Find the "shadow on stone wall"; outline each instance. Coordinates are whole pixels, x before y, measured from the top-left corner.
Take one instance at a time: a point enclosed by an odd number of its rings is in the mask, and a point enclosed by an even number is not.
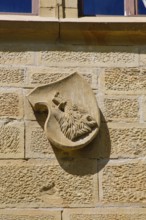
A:
[[[102,113],[101,114],[101,124],[99,132],[94,140],[87,146],[79,150],[69,151],[71,152],[66,152],[60,149],[58,149],[54,146],[52,146],[55,155],[58,162],[62,168],[63,169],[70,174],[83,176],[84,175],[97,173],[98,169],[98,173],[108,162],[110,157],[111,148],[111,144],[109,132],[105,119]],[[37,121],[43,129],[44,125],[45,121],[46,121],[47,113],[41,115],[36,113],[36,117]],[[101,160],[103,161],[97,169],[97,161]]]

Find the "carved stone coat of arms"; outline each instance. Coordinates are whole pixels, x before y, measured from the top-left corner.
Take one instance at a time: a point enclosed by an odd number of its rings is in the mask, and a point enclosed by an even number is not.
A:
[[[48,115],[44,126],[44,130],[49,141],[55,146],[64,150],[73,150],[82,148],[90,143],[98,133],[100,124],[100,115],[99,110],[96,99],[88,83],[77,73],[74,73],[69,76],[53,83],[35,88],[27,97],[34,111],[35,111],[37,106],[46,106],[48,110]],[[37,112],[39,109],[37,107]]]

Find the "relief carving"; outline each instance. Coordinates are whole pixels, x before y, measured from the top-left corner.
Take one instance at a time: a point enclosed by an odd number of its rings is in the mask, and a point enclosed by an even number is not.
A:
[[[59,92],[57,92],[54,97],[52,101],[57,106],[57,110],[55,107],[54,110],[54,115],[60,126],[60,128],[64,135],[69,139],[73,141],[77,141],[79,138],[84,137],[90,133],[94,128],[98,126],[96,121],[94,120],[92,116],[87,113],[87,112],[76,105],[73,105],[71,101],[69,100],[65,100],[65,98],[61,96]]]
[[[85,146],[92,141],[97,134],[99,129],[100,123],[100,115],[96,100],[92,91],[88,84],[78,73],[75,73],[63,79],[47,85],[38,87],[31,92],[28,96],[28,99],[35,112],[37,106],[37,111],[43,111],[47,106],[48,112],[48,116],[45,123],[44,130],[50,142],[57,147],[66,150],[70,150],[79,149]]]

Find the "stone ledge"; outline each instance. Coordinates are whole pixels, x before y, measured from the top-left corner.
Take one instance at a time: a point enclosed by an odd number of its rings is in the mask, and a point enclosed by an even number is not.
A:
[[[0,40],[23,40],[40,41],[44,41],[51,42],[49,41],[69,42],[73,42],[85,44],[110,45],[134,45],[138,44],[141,45],[145,44],[146,34],[146,22],[145,17],[107,17],[89,17],[66,19],[44,18],[37,16],[32,16],[0,15]]]

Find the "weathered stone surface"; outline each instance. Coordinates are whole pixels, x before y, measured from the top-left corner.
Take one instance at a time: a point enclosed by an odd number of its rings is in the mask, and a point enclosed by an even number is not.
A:
[[[18,68],[6,67],[0,67],[0,86],[13,86],[20,87],[24,86],[25,82],[25,70],[23,69]]]
[[[45,158],[43,157],[51,158],[55,156],[51,145],[48,140],[44,132],[44,129],[38,124],[40,123],[33,121],[35,122],[26,122],[26,129],[25,127],[26,133],[26,158]]]
[[[40,0],[40,7],[55,7],[57,4],[57,2],[53,0]]]
[[[122,124],[113,123],[109,123],[108,126],[110,135],[111,147],[111,153],[110,157],[113,158],[119,157],[128,158],[145,157],[146,155],[146,151],[145,147],[146,141],[146,125],[144,124],[134,124],[136,123],[130,124],[126,124],[120,123]]]
[[[103,113],[107,121],[118,121],[122,122],[125,121],[131,122],[138,121],[139,117],[139,107],[138,98],[132,97],[124,97],[118,96],[120,97],[114,96],[115,97],[106,96],[104,100],[104,109]]]
[[[59,160],[59,165],[56,160],[36,160],[20,161],[14,160],[4,161],[0,161],[0,171],[1,175],[0,182],[0,208],[13,207],[54,207],[77,207],[79,206],[84,207],[88,207],[96,204],[97,199],[98,195],[97,187],[96,160],[90,160],[84,159],[80,160],[69,158],[63,160]]]
[[[94,49],[91,47],[85,46],[87,47],[73,47],[69,46],[71,47],[52,48],[48,49],[49,51],[45,50],[47,51],[40,52],[38,62],[39,64],[43,64],[48,66],[52,65],[63,66],[61,65],[74,66],[78,65],[83,66],[88,66],[107,67],[107,66],[114,67],[119,67],[124,66],[130,67],[137,66],[138,64],[138,53],[137,49],[121,47],[107,47],[94,47]]]
[[[6,122],[0,122],[0,158],[24,158],[24,124],[21,122],[10,122],[4,121]]]
[[[87,208],[83,209],[65,209],[65,211],[63,213],[63,220],[82,220],[80,219],[87,220],[126,220],[145,220],[146,216],[146,209],[144,208],[94,208],[88,209],[90,208]]]
[[[136,93],[141,94],[146,93],[146,88],[145,90],[146,84],[146,71],[145,69],[133,68],[111,68],[105,70],[104,82],[105,86],[105,91],[106,93],[117,94],[124,94],[122,93],[130,94],[134,94]]]
[[[14,118],[19,119],[23,117],[23,108],[22,91],[19,89],[0,89],[0,118]]]
[[[65,7],[70,8],[77,8],[78,4],[78,1],[76,0],[65,0]]]
[[[66,8],[64,9],[65,11],[65,17],[68,18],[78,18],[78,9],[76,8]]]
[[[40,8],[40,16],[45,17],[56,17],[57,16],[56,12],[57,14],[57,11],[55,7],[44,7]]]
[[[141,117],[142,121],[146,122],[146,96],[144,96],[143,98],[142,96],[141,103]]]
[[[57,210],[32,210],[34,209],[29,210],[25,210],[21,209],[17,210],[5,209],[6,210],[2,209],[4,210],[0,210],[0,219],[5,220],[61,220],[61,212]]]
[[[120,161],[112,161],[103,169],[100,180],[100,185],[103,187],[99,189],[103,190],[103,193],[101,190],[101,199],[103,202],[110,203],[124,203],[128,204],[133,203],[138,203],[142,205],[146,205],[146,195],[145,190],[146,174],[145,176],[146,171],[146,167],[145,160],[122,160]]]
[[[29,81],[29,85],[27,86],[31,87],[38,86],[51,83],[66,77],[67,76],[75,72],[77,72],[84,77],[86,81],[90,84],[93,89],[97,89],[97,88],[98,70],[93,68],[94,69],[88,68],[76,68],[78,67],[72,68],[44,68],[46,67],[42,68],[39,67],[35,68],[30,68],[28,71]]]
[[[5,51],[0,51],[0,64],[5,65],[11,64],[12,65],[29,65],[34,63],[33,54],[33,52],[19,51],[21,52]]]

